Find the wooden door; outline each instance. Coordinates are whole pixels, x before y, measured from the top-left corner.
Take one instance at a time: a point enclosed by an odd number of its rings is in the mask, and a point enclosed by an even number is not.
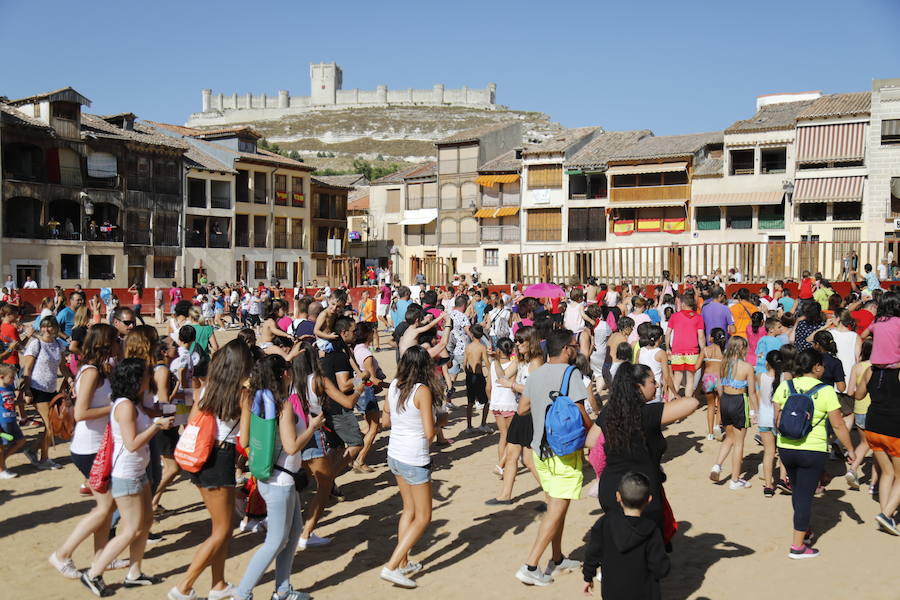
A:
[[[683,279],[684,248],[678,245],[673,245],[668,248],[668,258],[667,262],[670,275],[673,281],[677,282]]]
[[[770,236],[768,240],[766,259],[766,276],[767,280],[771,280],[780,279],[786,277],[785,270],[785,236]]]
[[[553,273],[553,256],[548,254],[544,254],[540,256],[539,269],[540,282],[548,282],[552,281]]]
[[[798,272],[794,275],[800,275],[800,272],[806,270],[813,274],[819,269],[819,262],[818,258],[819,252],[819,235],[802,235],[799,251],[799,257]]]

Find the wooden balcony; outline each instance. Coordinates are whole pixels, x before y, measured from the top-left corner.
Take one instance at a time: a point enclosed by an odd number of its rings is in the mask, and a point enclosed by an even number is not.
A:
[[[78,121],[55,116],[50,118],[50,125],[60,137],[68,139],[80,140],[80,127]]]
[[[611,207],[614,208],[615,202],[641,202],[646,201],[651,203],[655,200],[689,200],[691,196],[691,189],[690,185],[673,185],[669,186],[655,186],[620,188],[611,188],[610,193]]]

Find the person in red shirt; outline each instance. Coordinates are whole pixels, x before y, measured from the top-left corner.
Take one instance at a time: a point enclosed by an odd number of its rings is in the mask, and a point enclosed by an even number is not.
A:
[[[813,296],[813,280],[809,271],[805,270],[802,273],[802,279],[799,288],[798,298],[801,300],[810,300]]]
[[[684,294],[680,297],[682,310],[672,315],[667,324],[666,341],[667,346],[670,350],[670,359],[675,389],[679,390],[683,384],[685,390],[684,394],[688,397],[693,396],[695,382],[694,373],[701,358],[701,352],[705,344],[705,326],[702,316],[696,310],[696,300],[694,294]]]
[[[861,308],[850,313],[856,324],[856,334],[861,335],[870,326],[874,319],[877,308],[877,303],[873,300],[868,300]]]

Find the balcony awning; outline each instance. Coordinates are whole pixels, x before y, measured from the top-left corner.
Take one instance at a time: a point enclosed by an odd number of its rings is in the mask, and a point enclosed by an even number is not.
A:
[[[821,202],[862,202],[865,176],[849,176],[847,177],[833,177],[810,179],[797,179],[793,200],[800,203]]]
[[[490,187],[500,184],[507,183],[513,183],[519,180],[519,174],[497,174],[495,175],[480,175],[476,178],[475,182],[481,186]]]
[[[438,213],[438,209],[420,209],[418,210],[408,210],[403,212],[403,219],[398,223],[401,225],[421,225],[433,222],[437,219]]]
[[[607,208],[610,209],[637,208],[670,207],[685,206],[687,201],[682,199],[683,200],[653,200],[631,201],[610,202]]]
[[[797,162],[825,162],[851,160],[863,160],[865,153],[865,137],[867,122],[858,122],[854,123],[845,123],[797,127]]]
[[[684,171],[687,167],[687,162],[683,161],[682,162],[660,163],[634,165],[612,166],[606,170],[607,177],[618,175],[625,175],[649,173],[658,173]]]
[[[475,218],[496,218],[517,215],[520,209],[520,208],[516,206],[514,207],[486,208],[479,209],[474,215]]]
[[[766,191],[762,192],[734,193],[708,194],[699,194],[694,196],[691,201],[692,205],[696,207],[731,206],[737,206],[772,205],[780,203],[784,195],[784,191]]]

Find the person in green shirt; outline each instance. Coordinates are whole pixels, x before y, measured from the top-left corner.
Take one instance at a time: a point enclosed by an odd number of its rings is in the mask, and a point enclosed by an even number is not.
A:
[[[838,439],[847,450],[849,461],[855,461],[855,452],[847,429],[843,421],[837,394],[832,386],[820,388],[813,396],[814,412],[811,421],[813,427],[809,434],[800,440],[787,438],[779,433],[777,444],[782,462],[788,474],[792,489],[793,519],[793,539],[788,558],[795,559],[816,558],[820,551],[809,546],[811,534],[809,530],[812,499],[823,473],[828,454],[826,417]],[[795,362],[794,377],[791,381],[797,394],[803,393],[822,383],[821,378],[825,370],[821,353],[811,348],[800,352]],[[790,394],[789,382],[780,383],[772,398],[775,409],[776,425],[780,423],[782,410]]]
[[[829,297],[833,295],[834,292],[829,281],[824,279],[819,281],[818,287],[813,294],[813,299],[820,304],[822,310],[828,310],[829,306]]]

